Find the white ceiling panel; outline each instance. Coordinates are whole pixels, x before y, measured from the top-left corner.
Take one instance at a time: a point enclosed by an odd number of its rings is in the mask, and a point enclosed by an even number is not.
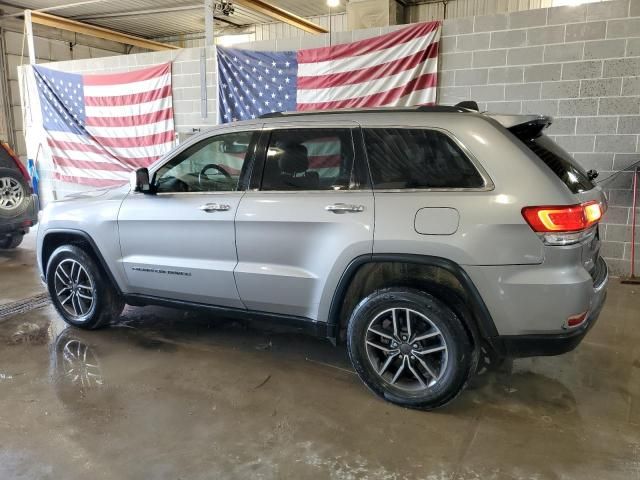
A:
[[[4,5],[17,8],[37,10],[46,9],[49,13],[77,20],[148,38],[186,33],[200,32],[204,30],[204,0],[190,0],[23,0],[10,0],[6,2],[0,1],[0,8]],[[268,0],[272,4],[303,17],[322,15],[329,12],[325,0]],[[217,25],[227,27],[233,25],[244,26],[252,24],[271,22],[275,20],[247,8],[236,5],[233,15],[218,17]],[[344,1],[342,7],[332,10],[336,13],[345,10]]]

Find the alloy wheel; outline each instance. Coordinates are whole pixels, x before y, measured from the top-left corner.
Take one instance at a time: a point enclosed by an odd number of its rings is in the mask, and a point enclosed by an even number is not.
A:
[[[443,334],[427,316],[415,310],[407,308],[389,308],[378,314],[368,325],[365,337],[365,347],[370,364],[378,375],[386,382],[401,390],[416,392],[431,388],[438,382],[446,370],[449,351]]]
[[[64,259],[57,267],[55,271],[55,293],[60,304],[70,316],[76,319],[85,315],[91,310],[95,301],[95,290],[93,282],[86,270],[78,261],[71,259]]]
[[[78,385],[83,388],[88,388],[103,385],[103,380],[100,367],[97,358],[86,344],[74,339],[67,342],[64,346],[62,352],[64,378],[74,385]]]
[[[25,196],[25,191],[21,184],[15,179],[11,177],[2,177],[0,180],[0,208],[7,210],[14,210],[20,206]]]

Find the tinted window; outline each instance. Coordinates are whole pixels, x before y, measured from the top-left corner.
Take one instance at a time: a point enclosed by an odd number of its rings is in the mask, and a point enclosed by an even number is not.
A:
[[[254,132],[239,132],[213,136],[205,139],[186,149],[158,170],[156,177],[156,183],[157,191],[161,193],[174,192],[195,192],[232,191],[237,189],[241,173],[246,166],[251,157],[250,153]]]
[[[273,131],[269,142],[263,173],[262,190],[342,190],[353,188],[354,152],[352,133],[350,129],[285,129]]]
[[[374,187],[380,189],[431,188],[475,188],[484,186],[483,179],[471,162],[457,145],[446,135],[437,131],[425,129],[403,129],[386,128],[382,129],[366,129],[364,133],[366,146]]]
[[[562,180],[572,193],[577,193],[594,188],[594,185],[589,179],[586,172],[580,167],[570,155],[550,138],[545,135],[540,135],[532,139],[522,139],[525,144]]]
[[[16,169],[16,165],[13,159],[5,149],[4,147],[0,146],[0,168],[7,168]]]

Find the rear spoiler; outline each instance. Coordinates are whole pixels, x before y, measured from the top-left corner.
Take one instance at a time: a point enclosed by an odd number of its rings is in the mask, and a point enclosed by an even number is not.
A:
[[[553,122],[553,118],[549,116],[537,115],[512,115],[488,114],[486,115],[497,121],[519,138],[534,138],[540,135],[542,131],[550,126]]]

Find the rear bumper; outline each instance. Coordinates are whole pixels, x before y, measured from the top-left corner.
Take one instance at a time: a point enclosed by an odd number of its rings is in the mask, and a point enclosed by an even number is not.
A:
[[[566,353],[576,348],[596,322],[604,305],[607,293],[608,278],[608,269],[603,259],[599,258],[601,273],[594,280],[593,294],[590,304],[589,312],[584,322],[579,326],[573,329],[569,329],[563,333],[551,334],[511,335],[497,337],[501,345],[505,356],[515,358],[539,356],[551,356]]]
[[[5,219],[0,219],[0,236],[5,236],[19,234],[24,234],[28,233],[31,227],[37,225],[39,206],[39,200],[37,194],[32,194],[29,200],[29,206],[25,212],[16,217]]]

